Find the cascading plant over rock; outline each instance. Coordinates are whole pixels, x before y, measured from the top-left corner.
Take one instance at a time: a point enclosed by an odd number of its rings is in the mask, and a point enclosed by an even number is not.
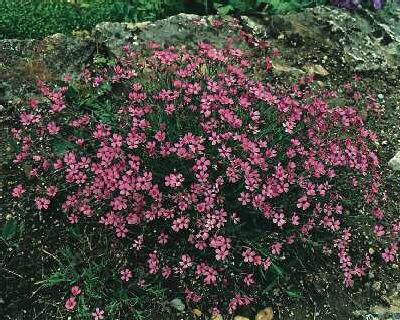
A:
[[[96,233],[105,233],[124,248],[117,253],[109,252],[109,259],[127,262],[112,271],[129,293],[155,279],[164,285],[176,288],[188,303],[208,305],[210,313],[234,313],[237,308],[258,302],[265,297],[264,289],[287,265],[295,263],[301,254],[315,257],[336,256],[346,286],[352,286],[356,280],[366,275],[378,260],[389,263],[396,261],[400,222],[386,219],[380,203],[385,199],[378,158],[373,148],[378,135],[366,128],[363,120],[355,107],[332,105],[337,92],[313,90],[312,78],[305,78],[290,88],[283,87],[274,80],[271,60],[279,53],[266,43],[238,30],[238,37],[247,45],[238,45],[230,38],[222,49],[200,42],[195,50],[173,47],[162,48],[156,42],[133,48],[126,46],[124,56],[107,65],[86,68],[80,76],[66,76],[58,86],[38,81],[38,91],[18,108],[18,120],[11,132],[18,146],[14,159],[15,170],[19,170],[21,179],[11,190],[15,209],[21,216],[32,214],[41,217],[53,211],[65,225],[91,225]],[[73,313],[85,287],[74,286],[66,297],[65,308]],[[92,315],[100,320],[105,311],[95,308]],[[376,253],[368,253],[372,239]]]

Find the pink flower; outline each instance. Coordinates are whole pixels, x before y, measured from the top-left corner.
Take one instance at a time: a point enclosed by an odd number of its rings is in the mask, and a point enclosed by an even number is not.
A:
[[[49,197],[53,197],[57,194],[58,190],[59,189],[55,186],[49,186],[47,189],[47,194]]]
[[[93,319],[95,320],[99,320],[104,319],[104,311],[98,308],[96,308],[94,312],[92,314]]]
[[[159,59],[161,63],[166,65],[170,65],[177,60],[178,60],[179,56],[179,55],[175,53],[170,50],[166,49],[167,50],[160,51],[156,51],[154,54],[155,57]]]
[[[67,299],[65,303],[65,307],[68,311],[72,311],[76,306],[77,302],[76,303],[76,299],[75,297],[71,297]]]
[[[168,235],[164,233],[161,233],[158,237],[158,243],[163,244],[161,245],[165,245],[168,241]]]
[[[72,214],[68,216],[68,221],[69,219],[70,224],[76,224],[78,221],[78,216],[73,214]]]
[[[41,210],[44,209],[48,209],[50,202],[51,201],[45,198],[42,198],[38,197],[34,199],[36,200],[35,201],[37,209]]]
[[[33,109],[37,109],[39,102],[38,100],[34,99],[30,99],[28,103],[29,103],[29,106]]]
[[[379,208],[374,208],[373,210],[373,214],[376,219],[381,220],[383,219],[384,215],[383,211]]]
[[[201,296],[192,291],[191,291],[187,289],[185,289],[185,298],[187,302],[191,301],[195,302],[199,302],[201,300]]]
[[[244,258],[244,262],[249,262],[249,263],[253,262],[254,258],[254,256],[257,254],[249,248],[247,249],[243,252],[242,251],[242,255]]]
[[[53,165],[54,169],[55,169],[57,170],[62,168],[63,166],[62,160],[61,159],[57,159],[54,163]]]
[[[118,196],[111,201],[110,205],[112,206],[113,210],[119,211],[127,208],[127,201],[124,197],[120,196]]]
[[[132,271],[131,271],[127,268],[125,269],[120,272],[121,276],[121,280],[128,282],[131,277],[133,276]]]
[[[398,248],[397,244],[391,244],[388,249],[387,247],[382,254],[381,252],[381,255],[384,261],[388,263],[390,262],[394,262],[396,258],[396,253],[397,255]]]
[[[258,255],[254,256],[254,258],[252,264],[256,266],[261,265],[262,263],[262,259],[260,255]]]
[[[253,279],[254,275],[252,274],[247,274],[244,278],[243,280],[246,285],[249,286],[255,283],[254,278]]]
[[[262,267],[265,272],[272,264],[272,262],[270,258],[269,257],[267,258],[263,261],[262,262]]]
[[[297,207],[302,209],[305,210],[309,208],[310,207],[310,203],[309,203],[307,198],[306,196],[302,196],[302,197],[298,199],[297,206]]]
[[[240,195],[240,197],[238,199],[242,205],[245,205],[250,202],[250,195],[248,193],[242,192]]]
[[[13,188],[12,192],[12,196],[16,198],[20,198],[25,191],[27,191],[23,188],[22,184],[21,184],[17,185],[17,186]]]
[[[98,87],[102,82],[103,84],[104,79],[102,77],[98,76],[96,78],[95,76],[93,83],[93,87]]]
[[[41,117],[40,115],[34,114],[29,114],[24,112],[20,114],[20,121],[23,126],[28,126],[35,123],[38,123]]]
[[[208,267],[203,271],[204,279],[204,283],[210,285],[216,284],[217,277],[218,273],[213,268],[209,267]]]
[[[277,255],[279,255],[281,252],[282,248],[282,244],[280,243],[276,243],[272,245],[271,244],[271,248],[272,254]]]
[[[72,80],[72,76],[69,74],[64,74],[62,78],[64,80],[62,81],[68,82]]]
[[[186,254],[185,254],[181,256],[181,261],[180,259],[179,265],[183,268],[181,269],[186,269],[193,265],[193,264],[192,260],[190,256]]]
[[[385,234],[384,227],[381,225],[375,225],[374,228],[374,232],[375,234],[378,238],[383,236]]]
[[[291,223],[296,226],[299,225],[299,220],[300,220],[299,216],[295,213],[294,212],[291,218]]]
[[[178,218],[173,221],[172,228],[175,232],[178,232],[180,230],[187,229],[189,226],[189,220],[188,218],[183,216]]]
[[[166,136],[165,132],[161,131],[157,131],[157,132],[154,137],[155,137],[156,140],[160,142],[164,141],[166,137]]]
[[[229,251],[225,248],[221,247],[222,248],[217,248],[215,251],[216,254],[215,257],[217,261],[224,261],[227,257],[229,255]]]
[[[140,223],[141,219],[139,215],[135,213],[130,213],[132,214],[129,214],[126,218],[127,223],[130,225],[138,225]]]
[[[170,186],[168,187],[175,188],[181,186],[184,179],[182,174],[178,173],[179,174],[169,174],[169,175],[165,177],[165,186]]]
[[[55,135],[60,131],[60,127],[55,124],[57,123],[53,122],[49,122],[47,125],[47,129],[50,135]]]
[[[392,250],[386,249],[385,250],[381,255],[384,261],[387,262],[394,262],[395,258],[395,255],[390,251]]]
[[[159,268],[159,261],[156,250],[152,253],[149,253],[148,256],[149,257],[147,261],[148,266],[150,275],[151,274],[155,274],[158,272]]]
[[[81,288],[80,290],[79,286],[73,286],[70,291],[73,296],[76,296],[80,294],[81,292]]]
[[[122,224],[117,226],[115,232],[116,232],[116,236],[119,238],[125,238],[128,232],[128,229],[124,226],[126,225]]]
[[[172,104],[166,104],[164,109],[165,111],[168,115],[172,115],[175,110],[175,106]]]
[[[282,227],[286,222],[286,220],[284,218],[284,214],[282,213],[277,213],[274,215],[273,222],[275,223],[279,226],[277,227]]]
[[[172,271],[170,267],[166,266],[165,265],[162,269],[162,276],[167,279],[168,278],[170,277]]]

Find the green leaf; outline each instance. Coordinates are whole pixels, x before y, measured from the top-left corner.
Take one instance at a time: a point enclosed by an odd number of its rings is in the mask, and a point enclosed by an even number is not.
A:
[[[264,281],[265,279],[266,281],[266,276],[264,271],[262,267],[259,267],[259,270],[261,275]]]
[[[301,293],[299,292],[288,290],[286,291],[289,297],[292,298],[297,299],[301,298]]]
[[[55,139],[52,143],[53,152],[57,155],[62,155],[67,151],[73,149],[75,145],[67,140],[58,138],[59,139]]]
[[[272,267],[274,272],[279,276],[282,276],[284,273],[283,269],[279,267],[279,266],[274,263],[272,263]]]
[[[8,220],[4,226],[2,232],[2,237],[7,240],[11,239],[16,234],[17,226],[17,221],[14,219],[10,220]]]
[[[69,230],[74,237],[78,239],[82,238],[81,237],[81,234],[79,228],[78,228],[74,226],[73,226],[69,228]]]
[[[268,295],[275,286],[277,282],[275,281],[271,281],[265,288],[262,292],[263,294]]]
[[[60,272],[55,272],[57,273],[52,274],[47,280],[49,286],[53,286],[59,284],[59,283],[68,281],[66,275]]]
[[[217,3],[215,4],[214,5],[215,10],[216,9],[218,14],[222,16],[226,16],[227,15],[233,11],[234,11],[234,7],[231,5],[222,5]]]
[[[20,152],[21,148],[21,146],[17,143],[18,142],[9,136],[6,136],[4,140],[5,140],[5,145],[8,145],[13,150],[10,150],[14,153],[16,153]]]
[[[234,9],[240,11],[238,12],[244,13],[247,11],[255,9],[254,8],[253,3],[248,2],[250,1],[236,0],[230,0],[229,3]]]

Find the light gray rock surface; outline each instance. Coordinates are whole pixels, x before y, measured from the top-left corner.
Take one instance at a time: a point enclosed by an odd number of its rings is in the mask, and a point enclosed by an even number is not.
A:
[[[400,171],[400,151],[398,152],[397,152],[395,156],[389,161],[389,165],[392,169],[396,171]]]

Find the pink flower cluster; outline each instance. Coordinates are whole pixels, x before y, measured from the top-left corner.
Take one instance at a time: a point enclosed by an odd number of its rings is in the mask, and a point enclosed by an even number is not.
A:
[[[82,294],[82,289],[81,291],[80,287],[75,285],[76,286],[71,287],[70,291],[71,295],[70,297],[66,299],[65,304],[65,309],[70,312],[71,312],[76,308],[77,304],[77,297]],[[104,311],[99,308],[96,308],[92,314],[92,319],[95,320],[99,320],[104,319]]]
[[[377,136],[366,127],[355,107],[332,107],[328,99],[335,94],[314,92],[309,85],[313,79],[307,78],[288,89],[267,81],[271,68],[267,45],[241,32],[246,43],[260,49],[236,48],[229,44],[222,49],[201,42],[194,53],[182,48],[163,48],[153,43],[138,51],[126,50],[125,56],[117,61],[117,66],[98,70],[84,70],[78,87],[100,100],[99,86],[104,83],[127,88],[125,93],[112,96],[115,108],[113,113],[100,118],[97,113],[85,113],[69,105],[65,97],[69,87],[52,89],[40,81],[38,85],[42,99],[21,109],[19,124],[11,132],[21,147],[13,162],[22,168],[28,163],[35,188],[18,183],[11,192],[17,200],[26,196],[33,200],[37,210],[58,210],[69,224],[98,222],[98,232],[107,232],[130,248],[129,261],[132,266],[145,268],[147,277],[174,278],[189,301],[198,301],[206,296],[216,309],[223,305],[231,312],[256,300],[260,289],[265,286],[258,270],[273,273],[269,267],[291,258],[289,247],[303,248],[304,243],[319,234],[324,234],[325,245],[337,253],[346,284],[352,285],[355,277],[362,277],[371,266],[371,256],[365,248],[352,248],[352,229],[357,227],[356,219],[348,218],[350,201],[363,204],[371,213],[368,219],[360,220],[381,249],[383,261],[392,262],[397,260],[399,222],[386,221],[379,204],[383,190],[378,158],[372,147]],[[61,134],[68,135],[68,150],[58,151],[53,147]],[[129,268],[115,271],[124,283],[137,276]],[[77,290],[67,299],[65,306],[69,311],[75,309]],[[102,319],[104,311],[97,309],[92,313],[93,319]],[[229,301],[218,301],[220,290],[228,293]]]
[[[76,299],[77,296],[81,294],[81,288],[80,290],[79,286],[74,286],[70,289],[70,293],[72,294],[65,302],[65,306],[66,310],[70,311],[74,310],[77,304]]]

